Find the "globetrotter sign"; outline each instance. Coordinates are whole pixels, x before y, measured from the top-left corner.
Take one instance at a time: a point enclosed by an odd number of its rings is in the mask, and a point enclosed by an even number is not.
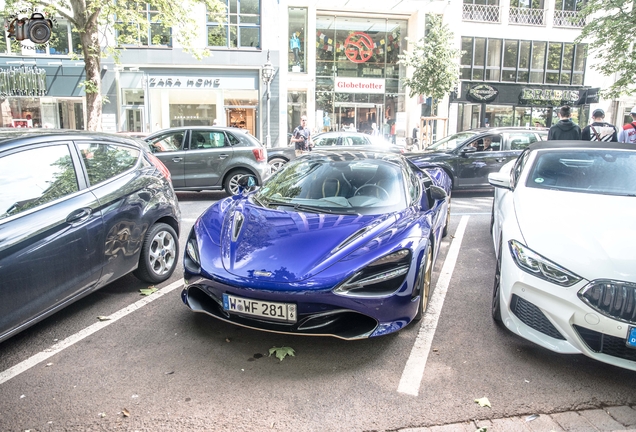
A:
[[[348,77],[337,77],[335,81],[335,91],[341,93],[350,93],[385,94],[385,79],[371,79]]]

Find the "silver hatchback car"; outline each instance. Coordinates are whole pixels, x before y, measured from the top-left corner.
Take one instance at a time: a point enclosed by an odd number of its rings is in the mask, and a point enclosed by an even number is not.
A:
[[[171,173],[173,188],[178,191],[224,190],[230,195],[235,195],[238,191],[238,179],[245,175],[253,175],[260,186],[269,174],[266,149],[259,141],[245,130],[231,127],[201,126],[191,126],[165,129],[152,134],[145,138],[155,156],[163,162]]]

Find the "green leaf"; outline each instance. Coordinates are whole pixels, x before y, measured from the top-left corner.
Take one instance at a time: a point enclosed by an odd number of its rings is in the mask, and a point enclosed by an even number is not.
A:
[[[487,407],[491,408],[491,405],[487,397],[482,397],[484,398],[476,399],[475,398],[475,402],[479,404],[482,407]]]
[[[152,286],[148,288],[143,288],[139,290],[142,296],[143,295],[148,296],[159,290],[156,287]]]
[[[487,428],[485,427],[481,427],[479,428],[474,432],[487,432]]]
[[[275,353],[276,357],[281,361],[288,355],[291,356],[295,356],[295,352],[293,348],[287,347],[274,347],[269,349],[269,356],[270,356]]]

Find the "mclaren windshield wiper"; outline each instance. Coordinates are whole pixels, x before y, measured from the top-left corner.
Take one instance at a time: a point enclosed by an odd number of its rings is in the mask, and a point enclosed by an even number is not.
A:
[[[297,203],[272,200],[274,201],[270,201],[270,205],[275,204],[273,205],[280,206],[291,207],[295,210],[301,211],[305,211],[317,213],[325,212],[328,213],[333,213],[333,210],[324,207],[318,206],[314,206]]]

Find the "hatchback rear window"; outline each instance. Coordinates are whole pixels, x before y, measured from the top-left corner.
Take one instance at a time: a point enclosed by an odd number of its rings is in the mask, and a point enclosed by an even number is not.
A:
[[[100,183],[118,175],[134,167],[139,159],[140,151],[134,148],[110,144],[105,144],[83,143],[78,145],[80,149],[88,175],[90,184],[93,185]]]

